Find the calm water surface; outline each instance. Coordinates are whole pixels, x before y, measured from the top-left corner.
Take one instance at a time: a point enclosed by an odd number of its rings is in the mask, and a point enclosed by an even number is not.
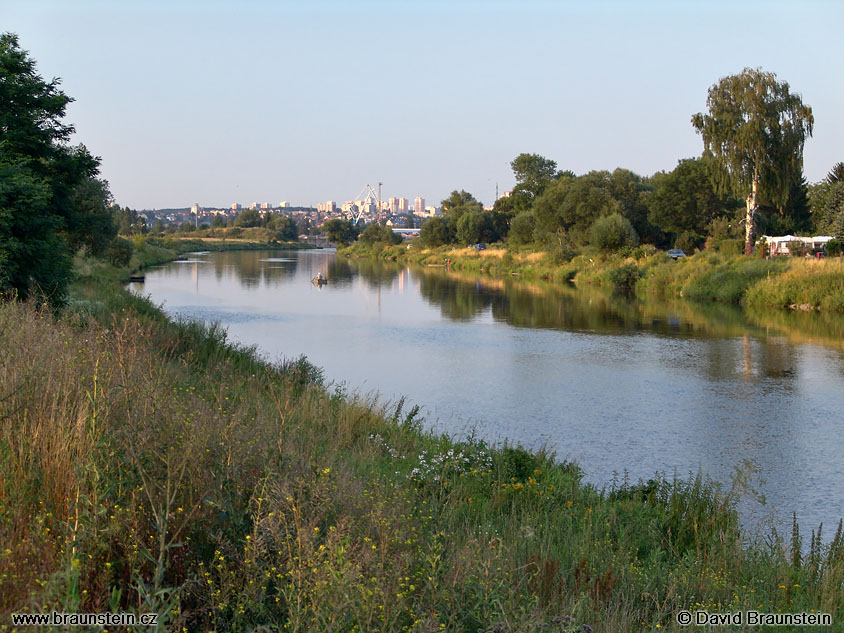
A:
[[[587,480],[603,487],[626,475],[633,481],[660,473],[685,477],[700,470],[728,486],[735,469],[749,462],[760,470],[754,482],[767,498],[766,507],[748,499],[741,505],[746,524],[765,525],[769,515],[784,526],[795,511],[805,529],[823,522],[829,535],[844,513],[844,317],[768,310],[746,312],[732,306],[624,298],[600,290],[551,287],[452,275],[440,269],[408,269],[376,262],[340,260],[332,251],[207,253],[147,271],[145,284],[131,285],[175,316],[223,323],[233,340],[257,346],[269,360],[306,356],[331,379],[361,393],[376,392],[393,402],[402,396],[419,405],[430,428],[458,436],[473,431],[482,438],[552,449],[560,459],[574,460],[584,468]],[[320,289],[309,282],[320,271],[330,280]]]

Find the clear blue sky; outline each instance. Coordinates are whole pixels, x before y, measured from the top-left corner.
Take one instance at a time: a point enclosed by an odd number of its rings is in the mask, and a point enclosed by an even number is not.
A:
[[[705,110],[707,89],[721,77],[758,65],[788,82],[814,110],[815,130],[805,149],[805,171],[810,183],[822,179],[834,163],[844,160],[844,37],[844,3],[839,0],[693,1],[405,1],[134,0],[2,0],[0,30],[16,32],[45,78],[62,77],[64,91],[75,99],[67,119],[77,127],[76,139],[102,158],[102,170],[118,203],[140,209],[289,200],[293,205],[351,199],[368,183],[384,182],[383,195],[440,201],[453,189],[466,189],[488,204],[493,202],[496,182],[502,192],[514,184],[509,162],[521,152],[538,153],[577,173],[623,166],[643,175],[674,168],[678,159],[699,155],[703,144],[689,122],[693,113]]]

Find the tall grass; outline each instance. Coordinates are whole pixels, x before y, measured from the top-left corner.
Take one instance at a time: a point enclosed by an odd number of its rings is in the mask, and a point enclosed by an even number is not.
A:
[[[157,611],[168,630],[207,631],[549,631],[620,631],[674,629],[677,609],[823,611],[844,623],[844,538],[839,532],[831,542],[814,532],[807,555],[778,535],[753,543],[738,529],[735,494],[698,479],[618,485],[604,492],[583,484],[577,466],[513,446],[491,447],[475,438],[459,442],[424,432],[417,410],[385,405],[322,384],[321,372],[302,359],[274,366],[261,362],[252,350],[229,344],[219,328],[168,321],[150,305],[103,285],[87,285],[88,296],[76,298],[78,310],[56,318],[32,305],[0,305],[0,629],[8,629],[10,611]]]
[[[789,262],[789,269],[780,276],[763,279],[749,289],[746,299],[748,304],[788,307],[792,306],[825,310],[844,310],[844,263],[839,258],[824,260],[812,260],[806,261],[792,258]]]

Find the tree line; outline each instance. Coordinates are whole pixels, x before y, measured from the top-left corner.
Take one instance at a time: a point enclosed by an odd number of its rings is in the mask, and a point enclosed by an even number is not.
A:
[[[705,141],[701,156],[680,160],[673,170],[645,177],[621,167],[612,171],[593,171],[579,176],[568,170],[558,170],[556,162],[537,154],[522,153],[510,163],[517,184],[507,196],[496,200],[492,212],[486,212],[470,192],[455,190],[442,204],[445,213],[422,224],[421,239],[426,246],[506,241],[511,246],[533,245],[574,251],[588,245],[607,251],[644,242],[663,248],[675,247],[690,250],[705,245],[742,244],[747,254],[759,234],[816,233],[844,237],[844,163],[835,164],[825,180],[810,186],[803,174],[803,145],[813,128],[812,110],[771,72],[746,68],[742,73],[724,78],[708,90],[708,112],[695,114],[690,121]]]

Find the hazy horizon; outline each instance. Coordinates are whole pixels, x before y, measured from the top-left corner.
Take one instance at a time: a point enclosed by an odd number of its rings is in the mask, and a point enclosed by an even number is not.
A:
[[[788,2],[518,2],[347,2],[319,0],[307,4],[256,0],[240,3],[154,0],[139,2],[12,0],[0,8],[0,31],[16,33],[44,78],[62,77],[62,90],[74,99],[65,119],[76,127],[74,139],[102,158],[102,173],[119,205],[147,209],[289,201],[294,207],[352,199],[367,184],[383,183],[383,197],[422,197],[436,205],[454,189],[465,189],[487,204],[515,183],[508,163],[521,152],[538,153],[579,174],[598,169],[627,168],[643,176],[674,168],[678,160],[700,155],[703,143],[690,124],[692,114],[706,110],[707,89],[722,77],[755,66],[774,72],[815,111],[814,137],[806,142],[804,171],[809,182],[819,181],[842,156],[844,90],[835,73],[844,57],[838,31],[844,22],[844,4],[832,1]]]

